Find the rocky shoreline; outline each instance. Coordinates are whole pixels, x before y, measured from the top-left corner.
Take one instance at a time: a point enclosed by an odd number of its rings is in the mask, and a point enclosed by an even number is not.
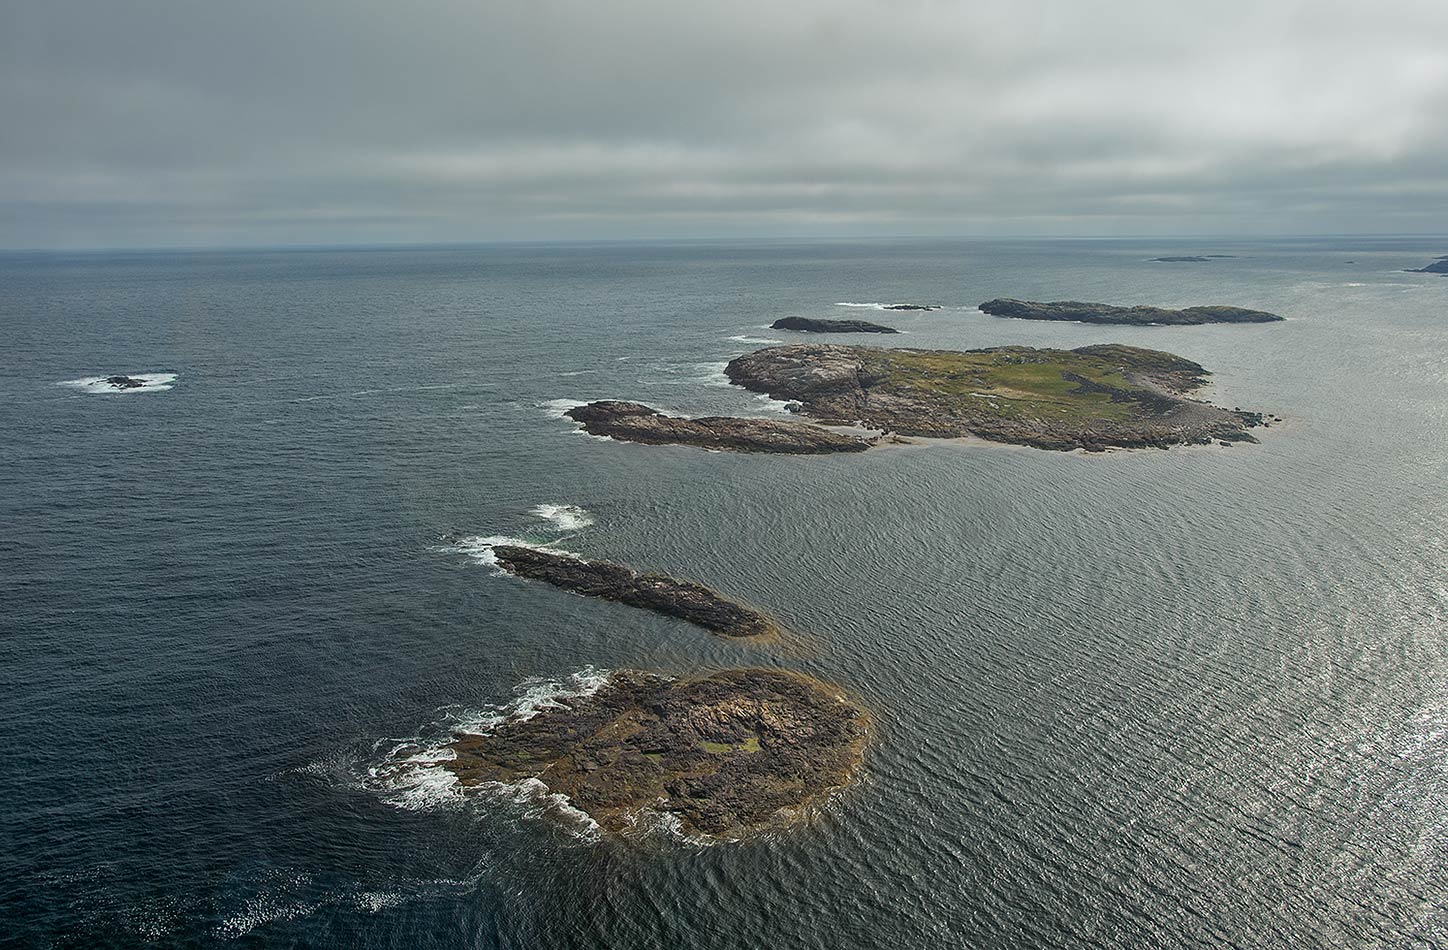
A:
[[[827,424],[857,424],[909,436],[952,438],[966,436],[1056,450],[1158,447],[1215,442],[1256,442],[1248,429],[1266,422],[1259,413],[1225,409],[1183,397],[1203,384],[1209,373],[1197,363],[1167,353],[1111,343],[1068,350],[1004,347],[966,351],[887,349],[829,344],[803,344],[768,348],[734,359],[724,370],[731,381],[753,391],[796,402],[801,411]]]
[[[647,811],[674,818],[683,832],[733,840],[758,829],[799,821],[811,806],[849,783],[861,764],[869,727],[868,713],[833,686],[794,672],[738,668],[682,681],[641,671],[618,671],[592,695],[565,700],[532,716],[505,721],[486,734],[461,736],[449,746],[455,757],[443,765],[465,786],[539,779],[611,833],[626,833],[639,828],[639,820]]]
[[[990,315],[1031,320],[1066,321],[1099,324],[1148,325],[1197,325],[1215,323],[1260,323],[1283,321],[1283,317],[1268,312],[1229,306],[1200,306],[1181,309],[1172,309],[1149,306],[1134,306],[1128,307],[1076,301],[1027,301],[998,297],[980,304],[978,309]]]
[[[861,320],[839,320],[796,317],[786,317],[775,321],[770,328],[804,332],[837,333],[870,333],[899,334],[898,329]]]
[[[638,443],[688,445],[703,448],[748,453],[797,454],[820,454],[863,451],[874,444],[873,440],[836,432],[815,425],[794,421],[714,416],[689,419],[667,415],[642,404],[627,401],[605,400],[570,409],[564,414],[578,423],[590,434]]]
[[[542,581],[583,596],[604,599],[688,621],[725,638],[753,638],[773,636],[779,633],[778,625],[763,613],[733,601],[705,586],[656,573],[641,573],[622,565],[601,561],[591,561],[565,554],[521,546],[495,545],[492,551],[502,569],[519,577]]]

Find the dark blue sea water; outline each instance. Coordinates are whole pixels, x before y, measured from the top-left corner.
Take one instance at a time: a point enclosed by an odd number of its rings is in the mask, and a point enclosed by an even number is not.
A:
[[[1370,239],[1265,243],[927,242],[44,255],[0,258],[0,749],[0,938],[18,947],[249,946],[447,948],[1180,947],[1445,946],[1448,927],[1448,278],[1399,272],[1448,251],[1442,242]],[[1259,445],[1084,455],[965,443],[908,446],[847,457],[767,458],[622,444],[576,434],[553,401],[621,396],[684,412],[775,412],[720,378],[721,363],[768,340],[800,338],[762,327],[783,314],[874,318],[909,331],[887,343],[929,347],[1122,342],[1172,350],[1214,369],[1213,400],[1281,415]],[[873,708],[878,726],[863,778],[806,827],[740,844],[601,840],[532,799],[458,795],[428,752],[453,728],[623,666],[681,672],[748,664],[797,668],[845,686]],[[741,647],[671,620],[493,574],[472,547],[439,541],[446,534],[519,537],[695,578],[771,610],[802,636],[783,647]],[[1276,325],[1123,329],[1001,320],[973,308],[991,296],[1257,307],[1291,317]],[[105,396],[63,383],[117,372],[175,374],[169,389]],[[837,303],[947,303],[933,313],[878,313]],[[1208,264],[1147,264],[1171,253],[1235,253]]]

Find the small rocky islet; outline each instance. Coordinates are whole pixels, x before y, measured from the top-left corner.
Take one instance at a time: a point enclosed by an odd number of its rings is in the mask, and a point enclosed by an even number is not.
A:
[[[1104,344],[1065,350],[1011,346],[965,351],[886,349],[828,344],[804,344],[765,348],[730,361],[724,372],[732,382],[776,399],[791,400],[804,413],[826,424],[857,424],[905,436],[952,438],[967,436],[1054,450],[1158,447],[1226,441],[1256,442],[1248,430],[1267,421],[1260,413],[1220,408],[1184,396],[1203,385],[1209,373],[1199,364],[1169,353],[1118,344]]]
[[[455,756],[444,764],[464,787],[538,779],[607,831],[622,834],[639,827],[639,819],[648,813],[672,817],[683,832],[728,840],[804,818],[810,807],[851,782],[861,763],[868,736],[869,714],[835,687],[801,674],[779,670],[744,668],[684,679],[631,670],[617,671],[593,694],[561,700],[531,717],[508,719],[485,734],[460,736],[448,747]]]
[[[626,566],[605,561],[587,560],[573,555],[524,546],[496,545],[492,550],[500,568],[516,576],[544,582],[580,595],[612,601],[687,621],[725,638],[766,638],[779,634],[779,626],[762,612],[734,601],[703,585],[657,573],[638,572]]]
[[[978,305],[981,311],[994,316],[1033,320],[1066,321],[1099,324],[1142,325],[1198,325],[1216,323],[1261,323],[1283,321],[1283,317],[1272,313],[1232,306],[1199,306],[1182,309],[1173,309],[1150,306],[1122,306],[1076,301],[1029,301],[1006,298],[996,298]]]
[[[144,378],[121,375],[113,375],[105,378],[103,382],[116,389],[130,389],[141,388],[149,385],[149,381]]]
[[[802,332],[831,333],[868,333],[899,334],[898,329],[862,320],[816,319],[795,316],[782,318],[775,321],[769,328]]]

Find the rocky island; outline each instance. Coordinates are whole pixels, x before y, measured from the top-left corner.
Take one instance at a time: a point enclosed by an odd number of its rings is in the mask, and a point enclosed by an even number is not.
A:
[[[1438,257],[1437,259],[1421,268],[1415,269],[1410,269],[1405,272],[1413,273],[1430,273],[1444,275],[1448,275],[1448,256]]]
[[[932,311],[942,309],[940,305],[899,304],[894,304],[890,305],[885,305],[882,309],[893,311]]]
[[[1067,350],[1013,346],[967,351],[888,349],[815,343],[766,348],[733,360],[724,370],[731,381],[750,390],[797,402],[801,411],[828,424],[855,423],[905,435],[948,438],[972,435],[995,441],[1059,450],[1206,444],[1213,441],[1256,441],[1247,430],[1266,421],[1257,413],[1221,408],[1183,397],[1202,385],[1208,373],[1201,365],[1169,353],[1110,343]]]
[[[104,382],[114,388],[119,389],[131,389],[144,387],[150,384],[147,379],[122,375],[113,375],[105,378]]]
[[[818,319],[799,317],[784,317],[771,324],[771,329],[779,329],[806,332],[839,333],[874,333],[897,334],[897,329],[861,320],[844,320]]]
[[[818,454],[862,451],[874,444],[872,440],[794,421],[712,416],[692,419],[666,415],[641,403],[605,399],[567,410],[565,415],[581,424],[587,433],[627,441],[651,444],[677,444],[740,452],[791,454]]]
[[[726,638],[764,637],[779,633],[776,623],[761,612],[732,601],[705,586],[655,573],[641,573],[622,565],[601,561],[592,561],[561,553],[522,546],[496,545],[492,550],[501,569],[520,577],[542,581],[584,596],[605,599],[685,620]]]
[[[866,712],[836,688],[803,675],[775,670],[739,669],[681,681],[640,671],[615,671],[595,694],[563,701],[530,717],[508,719],[486,734],[461,736],[450,747],[456,757],[444,764],[466,786],[537,779],[612,833],[631,831],[646,811],[673,818],[684,833],[730,838],[801,819],[810,806],[849,783],[863,759],[869,721]]]
[[[979,310],[996,316],[1036,320],[1070,321],[1097,324],[1158,325],[1196,325],[1214,323],[1258,323],[1282,321],[1283,317],[1267,312],[1230,306],[1200,306],[1177,310],[1150,306],[1127,307],[1075,301],[1043,302],[998,298],[981,303]]]

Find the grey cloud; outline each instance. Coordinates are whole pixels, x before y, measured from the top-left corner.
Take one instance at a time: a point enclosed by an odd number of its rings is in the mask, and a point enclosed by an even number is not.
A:
[[[649,0],[628,3],[327,0],[215,2],[69,0],[0,5],[0,247],[854,233],[1214,233],[1444,231],[1448,184],[1448,6],[1432,0],[1388,0],[1378,3],[1221,0],[1211,4],[1021,0],[687,4]]]

